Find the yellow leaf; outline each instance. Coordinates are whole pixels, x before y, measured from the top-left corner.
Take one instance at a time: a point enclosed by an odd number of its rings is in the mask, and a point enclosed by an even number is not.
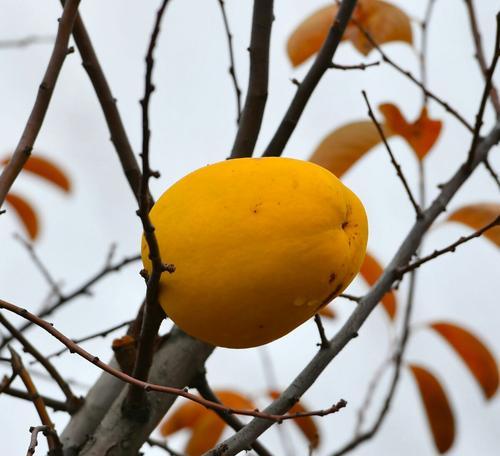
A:
[[[455,433],[455,425],[454,416],[450,406],[449,401],[443,388],[438,379],[426,369],[420,366],[414,365],[409,365],[412,373],[416,381],[424,406],[435,444],[440,454],[442,454],[449,450],[454,441]]]
[[[408,17],[402,10],[391,4],[380,0],[359,0],[352,17],[370,34],[377,44],[383,44],[388,42],[401,41],[412,44],[412,34],[410,21]],[[293,66],[298,66],[319,50],[323,44],[339,8],[335,5],[329,5],[317,11],[300,23],[292,33],[287,43],[287,52]],[[355,24],[351,21],[348,25],[342,39],[351,41],[362,54],[367,55],[373,47]]]
[[[292,419],[293,422],[298,428],[301,432],[306,438],[312,448],[318,448],[320,441],[319,431],[314,419],[312,416],[306,416]],[[305,413],[309,411],[300,403],[302,402],[298,402],[289,410],[288,414],[301,413]],[[272,400],[277,399],[280,395],[279,391],[272,390],[268,392]]]
[[[476,231],[491,222],[498,216],[500,215],[500,204],[496,203],[480,203],[463,206],[448,216],[447,220],[464,224]],[[483,233],[483,235],[498,246],[500,246],[500,226],[496,226]]]
[[[372,287],[382,274],[383,269],[378,262],[372,255],[367,252],[365,258],[364,262],[360,270],[360,274],[368,284]],[[381,301],[384,308],[390,319],[394,320],[397,308],[396,300],[394,292],[391,290],[385,294]]]
[[[385,117],[385,122],[387,126],[394,134],[402,136],[405,139],[416,154],[419,160],[423,160],[435,143],[440,134],[442,126],[442,122],[437,120],[430,119],[427,114],[427,110],[424,106],[418,118],[414,123],[408,123],[400,111],[398,107],[393,104],[387,103],[379,105],[379,109]]]
[[[34,240],[37,238],[39,230],[39,226],[37,214],[31,205],[23,198],[13,193],[9,193],[6,197],[6,201],[14,210],[21,221],[31,239]]]
[[[187,400],[162,422],[159,430],[162,436],[168,436],[184,428],[192,428],[198,419],[208,411],[205,408],[193,401]]]
[[[200,417],[195,423],[192,429],[193,431],[185,449],[186,456],[200,456],[215,446],[219,440],[225,427],[225,422],[221,420],[218,416],[213,413],[207,413]]]
[[[499,377],[497,362],[492,354],[488,349],[475,335],[461,327],[450,323],[442,322],[435,322],[429,326],[444,338],[461,358],[467,366],[479,384],[486,398],[488,399],[492,398],[498,389]]]
[[[71,187],[70,180],[62,169],[51,160],[40,156],[31,155],[23,167],[23,171],[28,171],[48,181],[57,186],[65,192],[69,192]],[[5,165],[9,160],[9,158],[4,158],[1,163]]]
[[[371,149],[382,140],[373,122],[369,121],[360,121],[347,124],[335,130],[323,139],[311,156],[310,161],[324,167],[340,178],[344,173]],[[391,132],[385,127],[384,132],[387,137],[391,136]]]

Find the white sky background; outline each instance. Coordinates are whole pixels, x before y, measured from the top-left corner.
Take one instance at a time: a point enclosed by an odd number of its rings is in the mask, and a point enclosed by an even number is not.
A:
[[[68,292],[101,268],[111,242],[118,243],[117,258],[138,252],[141,231],[133,197],[122,174],[96,97],[76,53],[67,57],[35,149],[54,159],[71,177],[74,192],[67,196],[35,178],[22,175],[13,188],[32,202],[41,216],[42,232],[35,249]],[[185,173],[228,156],[235,132],[235,100],[228,69],[227,45],[217,1],[174,0],[166,13],[156,57],[154,80],[157,88],[151,104],[152,133],[151,152],[153,167],[160,170],[163,178],[150,184],[156,197]],[[414,322],[442,319],[465,325],[483,338],[496,355],[500,352],[499,313],[498,251],[486,240],[476,240],[423,268],[419,274]],[[140,149],[141,133],[139,100],[143,93],[144,56],[158,2],[84,0],[80,9],[113,92],[135,151]],[[414,119],[420,109],[421,91],[390,68],[384,65],[361,72],[329,71],[318,86],[284,155],[306,159],[321,139],[340,124],[367,117],[360,89],[366,89],[374,106],[386,101],[396,103],[408,119]],[[377,309],[360,331],[360,337],[348,345],[303,398],[309,408],[324,408],[344,397],[350,404],[341,413],[318,420],[323,439],[318,455],[328,455],[351,437],[357,409],[373,371],[387,355],[391,335],[385,314]],[[442,379],[456,413],[457,439],[449,455],[495,455],[500,444],[500,400],[486,402],[465,367],[435,335],[419,330],[410,341],[407,359],[426,365]],[[484,84],[477,66],[463,1],[438,0],[429,31],[429,87],[473,121]],[[384,264],[388,262],[413,222],[412,208],[382,147],[378,147],[346,174],[344,180],[364,201],[370,220],[369,248]],[[76,338],[133,317],[145,289],[136,264],[93,287],[94,296],[76,299],[50,319],[61,331]],[[43,44],[24,49],[0,50],[0,154],[6,154],[15,147],[25,123],[51,51],[51,45]],[[301,79],[311,62],[293,71],[284,52],[286,39],[296,24],[326,1],[276,0],[272,40],[269,98],[257,152],[266,146],[294,92],[290,77]],[[391,412],[376,438],[352,454],[428,455],[435,452],[417,391],[412,379],[405,370]],[[0,297],[36,312],[49,289],[23,248],[11,236],[23,229],[12,215],[1,216]],[[207,364],[209,380],[215,388],[229,387],[257,397],[267,388],[258,349],[240,350],[218,349]],[[34,34],[54,36],[60,9],[58,1],[1,0],[0,5],[0,41]],[[466,156],[470,136],[460,124],[431,101],[430,115],[445,121],[440,140],[426,160],[429,199],[436,195],[436,185],[446,180]],[[315,353],[318,336],[314,323],[308,322],[288,336],[267,346],[281,387],[286,386]],[[29,440],[28,427],[39,423],[32,404],[2,396],[0,400],[0,438],[3,454],[25,454]],[[233,34],[238,77],[242,88],[246,88],[251,1],[227,0],[227,9]],[[450,209],[472,202],[498,201],[498,192],[490,176],[480,167],[452,201]],[[476,5],[488,60],[492,51],[499,0],[477,0]],[[63,373],[89,386],[100,373],[98,369],[73,354],[54,360]],[[467,232],[462,226],[437,224],[426,239],[424,251],[442,247]],[[416,189],[417,163],[405,142],[396,139],[391,142],[412,187]],[[390,56],[418,75],[418,59],[410,47],[393,43],[385,47]],[[352,310],[352,303],[339,300],[334,305],[341,318],[326,324],[327,333],[332,336]],[[336,54],[336,63],[355,64],[363,60],[350,43],[343,43]],[[60,348],[57,342],[36,329],[29,334],[44,353]],[[289,423],[284,426],[297,455],[307,455],[306,442]],[[110,357],[110,338],[87,343],[85,347],[103,359]],[[422,17],[427,2],[392,0],[412,16]],[[275,430],[261,439],[279,454],[284,454]],[[40,391],[59,398],[58,389],[37,378]],[[359,280],[348,289],[355,295],[367,290]],[[61,431],[67,416],[59,412],[52,415]],[[484,132],[492,125],[494,114],[488,106]],[[500,162],[496,149],[491,155],[491,163],[498,171]],[[172,446],[181,448],[186,435],[171,440]],[[406,281],[397,295],[404,302]],[[37,454],[42,454],[46,444],[41,438]],[[419,44],[419,28],[414,26],[415,43]],[[148,456],[165,453],[147,448]],[[378,59],[374,51],[367,60]]]

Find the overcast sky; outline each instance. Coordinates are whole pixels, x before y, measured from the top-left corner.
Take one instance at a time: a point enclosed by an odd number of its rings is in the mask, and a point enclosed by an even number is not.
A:
[[[118,243],[116,258],[138,252],[141,229],[135,213],[135,202],[122,173],[94,93],[76,53],[67,57],[34,151],[54,159],[70,175],[74,191],[69,196],[30,176],[22,176],[13,187],[30,201],[41,216],[42,230],[35,247],[54,276],[70,291],[98,270],[104,262],[111,242]],[[154,80],[157,88],[151,106],[152,131],[151,160],[163,177],[151,184],[156,197],[185,173],[228,156],[235,133],[235,100],[228,72],[228,52],[217,0],[173,1],[167,12],[157,50]],[[417,324],[439,319],[462,324],[481,336],[496,355],[500,352],[498,253],[490,242],[480,239],[424,267],[419,275],[414,320]],[[139,151],[141,136],[139,100],[143,92],[144,56],[158,2],[83,0],[81,12],[113,91],[134,149]],[[385,65],[362,72],[327,72],[310,101],[284,155],[306,159],[323,137],[341,124],[367,117],[360,91],[366,89],[374,106],[387,101],[397,104],[409,120],[418,116],[422,95],[413,84]],[[341,413],[318,420],[323,440],[317,455],[328,455],[351,437],[357,411],[374,370],[387,356],[392,333],[384,312],[376,309],[355,340],[338,356],[303,399],[310,408],[324,408],[344,397],[350,405]],[[453,353],[434,334],[418,329],[409,341],[408,360],[426,365],[443,381],[455,412],[458,436],[450,455],[495,455],[500,445],[500,400],[484,401],[476,383]],[[483,85],[476,61],[463,1],[438,0],[429,31],[429,86],[473,122]],[[370,223],[369,250],[386,265],[413,222],[412,210],[383,148],[377,147],[345,175],[344,182],[359,195],[366,207]],[[8,154],[18,142],[52,49],[49,43],[21,49],[0,49],[0,154]],[[140,265],[134,265],[94,287],[94,296],[79,298],[51,318],[57,327],[71,337],[80,337],[134,316],[144,292],[143,280],[137,274]],[[292,70],[285,53],[285,41],[296,24],[327,1],[277,0],[272,36],[269,101],[256,151],[263,151],[296,89],[289,79],[303,76],[311,62]],[[404,371],[392,411],[378,435],[354,454],[424,455],[436,453],[413,379]],[[11,236],[23,229],[13,215],[3,215],[0,230],[0,297],[35,311],[39,309],[49,289],[25,251]],[[262,349],[234,350],[218,349],[207,364],[209,380],[215,388],[234,388],[255,398],[260,405],[267,384],[261,362]],[[0,40],[55,34],[60,8],[58,1],[0,0]],[[441,137],[426,161],[428,194],[430,199],[466,156],[469,137],[466,130],[438,105],[430,103],[430,115],[445,122]],[[316,352],[317,330],[312,322],[307,322],[291,334],[265,347],[273,362],[280,388],[286,386]],[[26,451],[29,439],[28,427],[39,423],[32,404],[1,396],[0,401],[0,438],[3,454],[18,455]],[[237,73],[242,88],[246,88],[252,1],[227,0],[227,10],[234,37]],[[498,201],[498,191],[488,174],[481,167],[453,199],[449,210],[471,202]],[[67,354],[54,362],[63,372],[83,385],[74,388],[82,394],[100,373],[92,364]],[[492,51],[499,0],[475,1],[488,60]],[[469,231],[460,225],[437,223],[425,240],[424,251],[444,246]],[[391,142],[412,187],[416,189],[417,165],[405,142],[395,139]],[[418,74],[418,57],[408,45],[392,44],[384,48],[399,64]],[[332,336],[352,310],[352,303],[339,300],[333,304],[340,318],[326,324],[327,333]],[[350,43],[343,43],[336,54],[336,63],[357,64],[363,59]],[[422,18],[427,1],[420,0],[392,0],[414,18]],[[110,357],[110,338],[87,343],[85,347],[103,359]],[[59,344],[35,329],[29,335],[44,352],[58,349]],[[307,455],[307,444],[288,423],[284,427],[298,455]],[[279,454],[284,454],[275,430],[261,439]],[[52,385],[37,378],[41,391],[55,397],[60,394]],[[367,290],[359,279],[347,290],[354,295]],[[52,415],[60,431],[67,419],[65,414]],[[484,132],[493,124],[493,112],[488,106]],[[497,149],[491,155],[491,163],[498,171],[500,162]],[[404,303],[407,286],[404,281],[397,298]],[[375,410],[387,388],[386,382],[375,399]],[[181,449],[185,434],[170,441]],[[415,43],[420,44],[419,27],[414,23]],[[148,448],[147,455],[163,454]],[[378,59],[374,51],[366,61]],[[43,454],[44,441],[36,454]],[[0,365],[0,373],[9,371]]]

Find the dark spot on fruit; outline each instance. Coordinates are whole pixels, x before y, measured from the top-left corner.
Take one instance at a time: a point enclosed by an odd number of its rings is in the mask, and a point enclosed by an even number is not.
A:
[[[264,327],[264,325],[263,324],[259,324],[258,327],[259,329],[263,329]]]
[[[335,289],[333,293],[334,297],[335,296],[340,292],[343,287],[343,283],[340,283]]]
[[[348,223],[348,221],[344,221],[346,222],[343,222],[341,226],[343,230],[344,229],[347,227]]]
[[[336,274],[335,273],[331,273],[329,278],[329,282],[330,284],[335,281],[336,278]]]

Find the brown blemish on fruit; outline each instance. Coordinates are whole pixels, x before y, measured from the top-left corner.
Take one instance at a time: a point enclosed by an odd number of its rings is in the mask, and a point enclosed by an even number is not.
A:
[[[346,227],[347,227],[349,223],[350,222],[346,221],[344,222],[343,222],[341,226],[344,231]]]
[[[336,274],[335,273],[331,273],[329,279],[329,284],[330,284],[335,281],[336,278]]]
[[[258,327],[259,329],[263,329],[264,327],[264,325],[263,324],[259,324]]]

